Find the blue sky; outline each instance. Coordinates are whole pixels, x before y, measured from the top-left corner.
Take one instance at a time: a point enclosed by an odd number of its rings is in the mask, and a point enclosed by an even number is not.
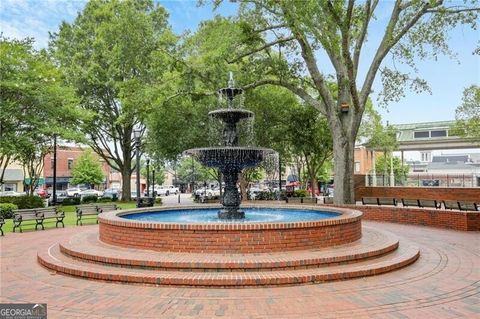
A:
[[[436,61],[419,61],[418,66],[420,74],[431,86],[432,94],[424,93],[419,94],[407,91],[405,98],[396,103],[390,103],[387,109],[379,108],[385,121],[392,123],[405,123],[448,120],[455,119],[455,109],[461,102],[462,91],[467,86],[480,83],[480,58],[471,54],[480,40],[480,32],[463,26],[454,30],[450,35],[450,45],[458,54],[458,61],[445,57],[441,57]],[[62,20],[73,22],[77,12],[83,8],[85,1],[81,0],[0,0],[0,30],[5,36],[17,38],[34,37],[38,48],[46,47],[48,42],[48,32],[55,32]],[[231,15],[235,13],[235,7],[231,5],[222,6],[214,13],[211,6],[198,7],[196,1],[172,1],[160,1],[170,13],[170,23],[175,33],[181,33],[188,29],[194,31],[199,23],[212,17],[216,14]],[[378,28],[373,31],[371,35],[372,39],[380,35],[382,22],[389,14],[387,0],[383,0],[383,8],[378,14]],[[377,76],[372,97],[376,106],[376,95],[381,89],[380,77]],[[369,58],[369,50],[367,46],[365,59]],[[391,65],[392,61],[387,58],[386,63]]]

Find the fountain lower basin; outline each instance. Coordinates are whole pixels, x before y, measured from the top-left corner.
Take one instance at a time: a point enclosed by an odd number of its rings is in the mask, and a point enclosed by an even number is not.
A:
[[[353,242],[361,238],[361,212],[349,209],[329,208],[314,206],[289,206],[286,210],[309,211],[314,215],[326,212],[329,218],[278,222],[257,222],[241,221],[189,223],[190,222],[160,222],[130,219],[136,215],[140,217],[146,213],[153,212],[171,214],[172,211],[207,209],[217,211],[221,207],[217,205],[204,205],[180,208],[176,207],[169,207],[115,211],[104,213],[99,216],[99,226],[100,240],[106,243],[122,247],[172,252],[247,253],[275,252],[312,249],[337,246]],[[250,205],[244,205],[245,209],[255,209],[264,210],[266,206]],[[269,206],[278,211],[282,207]],[[121,217],[128,215],[128,218]]]

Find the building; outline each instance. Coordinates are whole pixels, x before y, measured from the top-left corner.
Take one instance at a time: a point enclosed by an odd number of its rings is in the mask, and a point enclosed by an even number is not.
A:
[[[383,152],[371,150],[366,147],[362,145],[363,146],[356,146],[354,152],[354,175],[367,175],[373,171],[375,161],[374,157],[379,157],[377,156],[383,155]]]
[[[3,181],[3,185],[0,185],[0,191],[9,191],[24,192],[24,174],[23,169],[21,165],[16,163],[10,163],[6,168],[4,172]]]
[[[72,177],[72,171],[75,164],[78,159],[87,148],[88,147],[65,145],[57,146],[57,158],[56,171],[57,175],[56,182],[56,189],[63,190],[71,186],[70,181]],[[45,161],[44,170],[45,188],[51,188],[53,184],[53,153],[45,155],[44,161]],[[108,188],[110,184],[109,178],[110,174],[110,168],[107,162],[103,158],[98,158],[102,168],[105,177],[103,185],[99,185],[101,189]]]

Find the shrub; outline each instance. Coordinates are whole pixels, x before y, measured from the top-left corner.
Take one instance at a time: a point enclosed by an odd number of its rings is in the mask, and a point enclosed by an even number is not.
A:
[[[81,200],[82,204],[95,203],[97,202],[98,198],[98,197],[94,195],[89,195],[91,196],[84,196]]]
[[[18,209],[17,205],[9,203],[0,203],[0,217],[2,217],[6,219],[12,218],[13,214],[13,210]]]
[[[298,189],[294,191],[293,197],[305,197],[309,196],[309,194],[307,190],[303,189]]]
[[[5,197],[0,197],[0,203],[10,203],[15,205],[20,209],[26,209],[39,208],[44,207],[44,200],[41,198],[37,196],[3,196]]]
[[[162,198],[158,197],[156,197],[155,200],[155,204],[160,205],[162,204]]]
[[[62,203],[63,206],[74,205],[80,205],[80,197],[67,197],[69,198],[65,198]]]

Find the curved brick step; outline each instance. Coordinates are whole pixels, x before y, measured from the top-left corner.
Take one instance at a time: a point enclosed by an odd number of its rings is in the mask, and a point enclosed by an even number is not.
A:
[[[376,275],[398,269],[413,263],[419,256],[419,251],[416,246],[402,241],[398,249],[391,253],[377,258],[365,260],[354,264],[345,264],[322,268],[268,271],[234,272],[197,272],[165,271],[150,269],[129,269],[85,262],[72,258],[61,253],[58,244],[50,246],[48,250],[37,253],[37,258],[40,264],[49,269],[60,273],[83,278],[126,283],[137,283],[142,284],[219,287],[263,286],[286,285],[322,282],[336,280],[341,280]]]
[[[85,261],[129,268],[152,268],[160,270],[207,271],[245,271],[295,269],[322,267],[345,263],[353,263],[362,260],[382,256],[398,248],[398,238],[392,234],[371,229],[365,228],[362,239],[355,243],[327,249],[289,252],[285,253],[239,254],[206,254],[157,252],[115,247],[99,241],[96,231],[82,233],[60,243],[60,251],[68,256]]]

